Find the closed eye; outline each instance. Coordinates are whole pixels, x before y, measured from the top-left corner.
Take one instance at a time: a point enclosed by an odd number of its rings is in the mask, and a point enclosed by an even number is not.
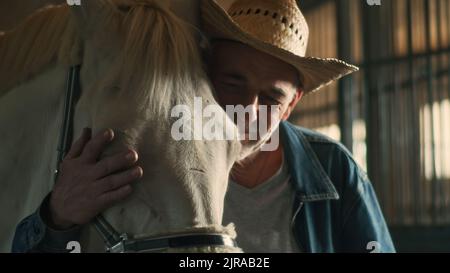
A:
[[[227,86],[236,87],[243,85],[241,83],[233,82],[224,81],[221,83]]]
[[[190,168],[190,171],[201,173],[205,174],[206,172],[204,170],[196,168]]]
[[[281,102],[277,99],[273,97],[266,95],[262,95],[259,97],[263,100],[261,101],[266,101],[270,103],[271,104],[281,104]]]

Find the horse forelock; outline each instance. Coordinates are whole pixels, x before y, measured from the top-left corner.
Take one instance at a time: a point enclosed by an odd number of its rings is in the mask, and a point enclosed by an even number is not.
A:
[[[121,89],[124,95],[132,95],[138,103],[153,115],[167,115],[173,105],[192,101],[195,95],[205,91],[212,93],[203,86],[205,78],[196,38],[191,27],[167,9],[166,5],[158,5],[156,0],[150,5],[133,5],[124,19],[125,40],[121,56],[120,83]]]

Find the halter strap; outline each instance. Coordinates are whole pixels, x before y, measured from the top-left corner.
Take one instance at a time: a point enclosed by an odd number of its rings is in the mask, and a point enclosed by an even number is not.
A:
[[[71,146],[73,134],[73,129],[74,109],[81,95],[80,80],[79,82],[81,65],[77,65],[71,67],[68,73],[67,85],[66,90],[63,113],[63,117],[59,139],[57,151],[58,156],[57,159],[57,163],[55,171],[54,182],[56,182],[59,174],[59,166],[68,152]]]
[[[228,235],[226,235],[215,233],[204,233],[200,234],[196,233],[188,233],[184,234],[180,234],[169,236],[152,237],[135,239],[129,238],[125,235],[121,236],[121,241],[114,245],[107,248],[107,252],[114,253],[154,252],[161,251],[165,251],[171,249],[181,249],[201,247],[222,246],[237,248],[235,240]]]

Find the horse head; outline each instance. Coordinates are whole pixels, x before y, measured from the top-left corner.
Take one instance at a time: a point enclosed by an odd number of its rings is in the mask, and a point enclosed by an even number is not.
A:
[[[186,1],[176,1],[170,6],[169,1],[134,1],[124,0],[114,1],[99,0],[95,1],[83,1],[82,5],[70,7],[82,43],[81,83],[82,95],[76,107],[74,123],[75,134],[88,125],[96,131],[112,128],[117,136],[111,146],[105,151],[104,156],[128,147],[136,149],[139,155],[139,165],[143,167],[144,177],[134,185],[135,191],[130,198],[105,212],[104,217],[117,230],[137,238],[160,235],[216,233],[234,236],[233,226],[222,227],[223,204],[228,182],[228,174],[233,164],[239,158],[240,146],[238,139],[208,140],[201,139],[177,140],[173,137],[173,126],[177,119],[172,115],[174,107],[183,105],[190,110],[194,109],[195,98],[199,99],[204,107],[217,105],[213,91],[204,71],[199,44],[200,32],[195,28],[197,10],[191,6],[192,14],[185,12]],[[212,123],[233,132],[237,129],[224,111],[216,112],[212,119],[192,112],[182,118]],[[88,246],[95,246],[95,232],[87,231],[84,244]],[[176,10],[184,12],[183,16],[175,15]],[[217,250],[221,248],[209,247],[207,251]]]

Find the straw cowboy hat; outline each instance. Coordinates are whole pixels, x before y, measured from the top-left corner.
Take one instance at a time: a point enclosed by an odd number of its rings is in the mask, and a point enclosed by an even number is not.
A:
[[[214,0],[202,0],[201,7],[203,29],[211,38],[226,39],[237,41],[248,45],[256,49],[276,57],[294,66],[299,72],[302,79],[303,91],[307,94],[313,92],[330,83],[348,74],[358,71],[357,67],[340,60],[329,58],[325,59],[314,57],[305,57],[309,34],[309,29],[306,21],[295,0],[236,0],[227,12]]]

